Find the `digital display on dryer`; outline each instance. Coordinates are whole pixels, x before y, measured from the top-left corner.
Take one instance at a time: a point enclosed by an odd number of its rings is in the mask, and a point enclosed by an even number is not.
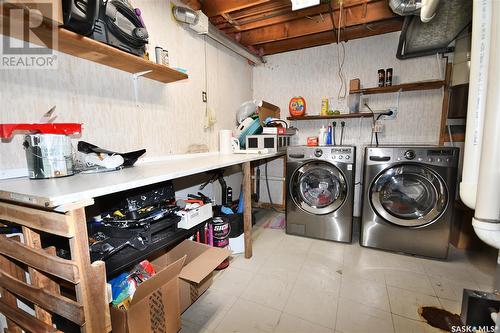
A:
[[[443,149],[436,149],[434,150],[428,150],[427,156],[452,156],[454,152],[453,150]]]

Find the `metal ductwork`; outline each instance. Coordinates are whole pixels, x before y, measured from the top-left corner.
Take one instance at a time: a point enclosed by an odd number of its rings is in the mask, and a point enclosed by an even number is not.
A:
[[[419,15],[420,13],[420,9],[422,5],[422,1],[420,0],[390,0],[389,5],[393,12],[397,14],[402,16],[413,15]]]
[[[253,54],[241,45],[217,29],[214,25],[210,23],[207,16],[202,11],[195,11],[189,8],[177,6],[173,6],[172,13],[177,21],[188,24],[191,29],[202,35],[206,35],[219,43],[243,57],[256,64],[263,64],[265,61],[259,56]]]

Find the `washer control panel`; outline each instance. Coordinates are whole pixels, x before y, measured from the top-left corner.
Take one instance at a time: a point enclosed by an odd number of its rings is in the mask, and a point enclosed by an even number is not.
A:
[[[297,160],[318,159],[341,163],[352,164],[354,163],[355,155],[355,148],[347,146],[320,146],[316,147],[298,146],[288,147],[287,152],[287,156],[289,160]]]

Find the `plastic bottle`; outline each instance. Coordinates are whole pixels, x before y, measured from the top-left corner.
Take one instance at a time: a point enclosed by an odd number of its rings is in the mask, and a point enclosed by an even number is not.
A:
[[[328,127],[328,131],[326,139],[326,145],[331,145],[332,143],[332,127],[330,124]]]
[[[319,131],[319,144],[320,146],[324,146],[326,143],[326,129],[323,124]]]

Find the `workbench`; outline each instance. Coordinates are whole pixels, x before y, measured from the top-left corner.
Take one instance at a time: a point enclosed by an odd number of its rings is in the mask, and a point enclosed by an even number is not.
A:
[[[230,166],[241,165],[243,174],[245,258],[251,258],[252,252],[251,163],[284,156],[284,153],[222,155],[218,153],[203,153],[172,156],[148,161],[140,161],[133,167],[114,172],[76,175],[57,179],[33,180],[22,178],[0,181],[0,219],[22,226],[24,243],[12,238],[0,236],[0,293],[0,312],[8,318],[8,332],[21,332],[21,329],[37,332],[53,332],[57,331],[52,325],[52,314],[57,314],[80,326],[82,332],[109,332],[111,327],[107,294],[105,262],[99,261],[91,263],[90,259],[85,208],[94,204],[94,198]],[[49,234],[66,239],[69,243],[70,259],[64,259],[57,256],[55,247],[42,248],[41,234]],[[17,308],[17,298],[22,298],[35,304],[36,318]],[[72,298],[61,292],[61,286],[67,289],[68,285],[74,287],[76,297]],[[31,283],[25,281],[26,266]]]

